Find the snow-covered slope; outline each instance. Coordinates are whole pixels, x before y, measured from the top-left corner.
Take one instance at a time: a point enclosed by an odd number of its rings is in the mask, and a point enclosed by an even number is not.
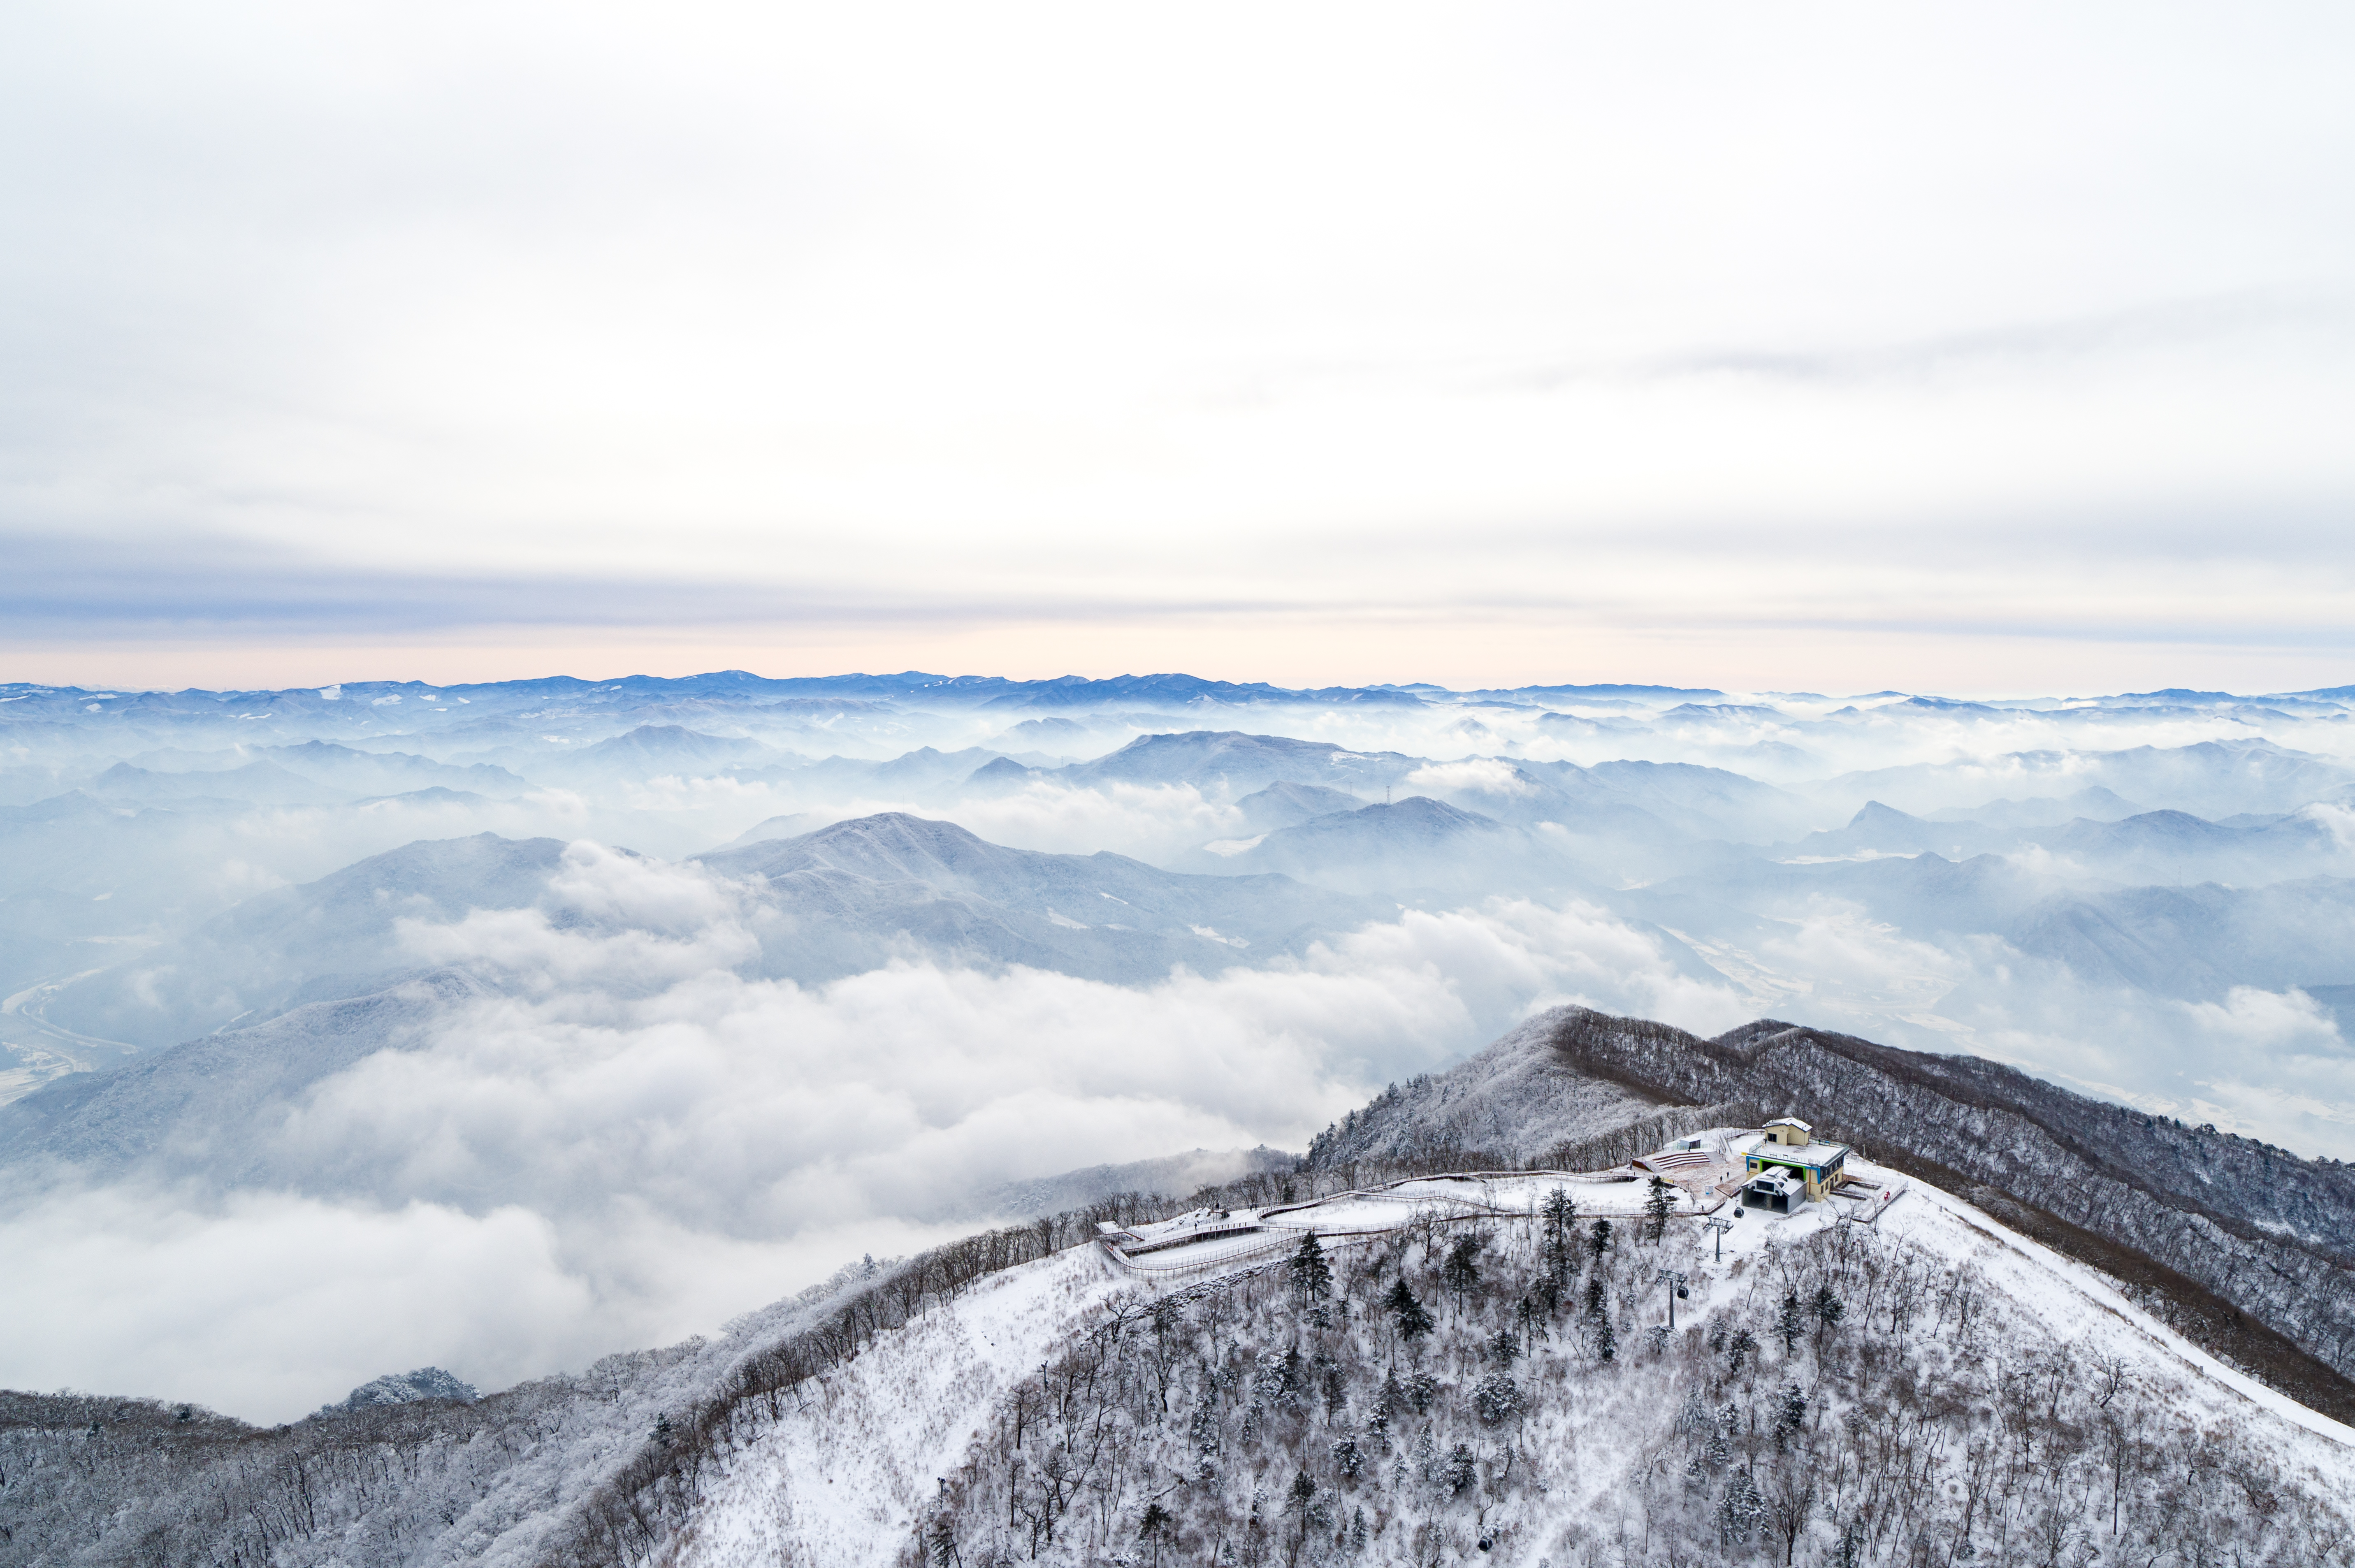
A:
[[[1950,1562],[1965,1539],[1990,1561],[2036,1561],[2055,1541],[2073,1563],[2141,1540],[2165,1560],[2189,1530],[2250,1563],[2339,1563],[2355,1494],[2355,1434],[2222,1365],[2133,1304],[2107,1280],[1918,1180],[1869,1228],[1818,1205],[1791,1218],[1744,1217],[1716,1248],[1688,1219],[1646,1244],[1618,1203],[1619,1235],[1589,1259],[1585,1231],[1569,1232],[1591,1309],[1573,1274],[1553,1311],[1517,1312],[1547,1265],[1544,1220],[1459,1221],[1329,1253],[1341,1301],[1305,1313],[1284,1268],[1158,1299],[1082,1247],[1007,1272],[827,1374],[768,1432],[725,1459],[668,1560],[686,1568],[911,1563],[922,1537],[963,1561],[1143,1562],[1153,1549],[1138,1533],[1148,1506],[1167,1521],[1160,1544],[1182,1560],[1299,1560],[1575,1562],[1632,1541],[1738,1560],[1753,1548],[1828,1561],[1853,1534],[1856,1563],[1905,1563],[1926,1539]],[[1401,1283],[1444,1318],[1427,1342],[1402,1345],[1380,1306],[1386,1281]],[[1475,1282],[1444,1295],[1433,1264],[1472,1232]],[[1675,1335],[1663,1328],[1662,1268],[1688,1280]],[[1490,1340],[1497,1331],[1528,1348],[1499,1364]],[[1775,1336],[1788,1296],[1800,1317],[1787,1342]]]
[[[911,1523],[966,1455],[991,1414],[1018,1384],[1104,1316],[1145,1297],[1144,1288],[1114,1278],[1092,1247],[1078,1247],[993,1277],[949,1307],[885,1338],[865,1354],[825,1378],[796,1410],[729,1461],[697,1518],[677,1536],[672,1560],[679,1568],[895,1562],[911,1533]]]
[[[1575,1142],[1637,1124],[1659,1109],[1662,1102],[1568,1067],[1554,1046],[1560,1019],[1550,1011],[1521,1025],[1464,1061],[1439,1074],[1420,1076],[1402,1085],[1394,1085],[1321,1135],[1311,1147],[1308,1161],[1318,1168],[1338,1168],[1357,1161],[1412,1159],[1450,1150],[1480,1151],[1516,1164],[1567,1142]]]

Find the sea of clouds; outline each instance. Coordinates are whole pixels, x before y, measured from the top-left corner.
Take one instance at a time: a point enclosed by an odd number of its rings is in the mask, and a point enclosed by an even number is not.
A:
[[[2102,987],[1991,935],[1915,937],[1833,898],[1790,909],[1747,939],[1675,939],[1581,898],[1474,897],[1404,909],[1277,959],[1251,953],[1125,987],[1028,968],[957,968],[913,947],[884,966],[818,986],[747,976],[756,889],[681,858],[790,811],[804,827],[892,808],[949,817],[993,842],[1065,853],[1111,849],[1162,863],[1244,828],[1235,804],[1191,784],[1028,783],[1000,795],[951,800],[661,773],[615,785],[540,785],[511,801],[410,800],[349,808],[273,808],[229,821],[192,818],[177,854],[214,904],[412,839],[488,830],[570,839],[548,896],[535,906],[401,923],[389,964],[462,966],[486,985],[404,1039],[277,1105],[200,1177],[59,1174],[16,1193],[0,1222],[0,1382],[193,1398],[252,1419],[288,1420],[378,1373],[437,1363],[487,1388],[714,1328],[862,1255],[897,1255],[971,1229],[963,1204],[1006,1181],[1198,1148],[1297,1147],[1388,1083],[1445,1067],[1539,1008],[1570,1001],[1712,1033],[1757,1017],[1778,1017],[1921,1049],[1977,1051],[2153,1111],[2260,1134],[2304,1152],[2355,1157],[2355,1055],[2332,1015],[2301,992],[2242,986],[2205,1001]],[[1977,765],[1955,789],[1977,799],[2053,793],[2055,768],[1995,754],[2056,735],[2051,718],[2019,714],[1969,738],[1934,718],[1862,727],[1841,762]],[[1768,718],[1683,738],[1671,724],[1640,747],[1657,758],[1698,761],[1766,743],[1828,747],[1824,735]],[[1445,755],[1434,720],[1319,720],[1337,738]],[[1625,735],[1565,741],[1533,730],[1476,742],[1598,760],[1639,749]],[[1469,756],[1424,767],[1412,787],[1443,789],[1509,780],[1504,763]],[[2177,744],[2203,735],[2190,720],[2133,738]]]

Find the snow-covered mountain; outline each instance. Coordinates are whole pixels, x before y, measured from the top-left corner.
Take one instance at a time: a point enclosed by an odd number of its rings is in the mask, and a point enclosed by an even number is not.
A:
[[[715,1454],[663,1543],[667,1561],[704,1568],[787,1563],[1214,1561],[1305,1563],[1917,1561],[1925,1545],[1942,1560],[2197,1562],[2199,1550],[2286,1564],[2338,1562],[2355,1518],[2355,1431],[2285,1399],[2191,1345],[2099,1277],[1951,1194],[1919,1181],[1871,1227],[1814,1216],[1737,1221],[1721,1244],[1684,1223],[1655,1241],[1609,1189],[1549,1176],[1520,1184],[1575,1199],[1567,1225],[1525,1208],[1453,1213],[1327,1244],[1325,1290],[1287,1253],[1272,1264],[1160,1290],[1120,1276],[1084,1247],[1021,1267],[882,1337],[751,1438]],[[1400,1291],[1433,1326],[1410,1339]]]
[[[0,1397],[0,1564],[252,1559],[291,1564],[1152,1562],[1433,1563],[1925,1561],[2342,1563],[2355,1516],[2355,1382],[2323,1366],[2298,1399],[2163,1277],[2171,1266],[2094,1189],[2142,1180],[2137,1200],[2219,1230],[2305,1231],[2342,1197],[2334,1170],[2205,1133],[2151,1125],[1972,1060],[1929,1058],[1762,1022],[1710,1040],[1571,1008],[1534,1020],[1460,1069],[1384,1095],[1328,1132],[1304,1169],[1273,1165],[1191,1199],[1119,1198],[885,1264],[866,1264],[702,1340],[488,1395],[360,1403],[269,1431],[174,1404],[72,1394]],[[1694,1097],[1739,1093],[1848,1131],[1855,1197],[1745,1214],[1713,1184],[1761,1136]],[[2261,1287],[2239,1292],[2258,1331],[2329,1360],[2318,1317]],[[1610,1151],[1566,1169],[1433,1170],[1476,1137],[1497,1153]],[[1624,1161],[1672,1137],[1685,1140],[1658,1184]],[[2095,1206],[2072,1218],[2038,1203],[2072,1185]]]

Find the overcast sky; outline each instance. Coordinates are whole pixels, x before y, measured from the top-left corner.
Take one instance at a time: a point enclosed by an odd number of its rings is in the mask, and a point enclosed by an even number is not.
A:
[[[1657,679],[1753,687],[2076,691],[2186,684],[2273,690],[2355,681],[2355,438],[2354,16],[2339,5],[12,5],[0,59],[0,677],[176,685],[912,667],[1030,676],[1168,669],[1281,681]]]

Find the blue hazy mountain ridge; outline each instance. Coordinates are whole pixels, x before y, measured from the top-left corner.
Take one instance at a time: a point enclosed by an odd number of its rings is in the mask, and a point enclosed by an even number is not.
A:
[[[1247,795],[1234,803],[1249,832],[1263,833],[1294,826],[1338,812],[1354,811],[1366,804],[1361,797],[1342,790],[1286,781],[1274,784]]]
[[[2064,895],[2040,903],[2016,916],[2002,932],[2021,952],[2062,962],[2083,977],[2188,1000],[2219,1000],[2241,985],[2275,991],[2355,979],[2355,882],[2340,878],[2317,878],[2237,889],[2211,882],[2183,887],[2150,886]]]
[[[2243,825],[2220,824],[2177,810],[2148,811],[2117,821],[2076,820],[2046,827],[2000,827],[1975,822],[1934,821],[1914,816],[1870,801],[1843,829],[1817,832],[1772,852],[1793,859],[1934,853],[1957,859],[1986,853],[2013,855],[2038,849],[2066,863],[2055,869],[2122,883],[2216,882],[2258,884],[2326,876],[2355,876],[2355,851],[2327,821],[2308,811],[2256,818]]]
[[[70,1074],[0,1107],[0,1166],[15,1169],[20,1180],[37,1179],[46,1166],[66,1167],[65,1175],[118,1174],[135,1169],[167,1179],[197,1176],[225,1187],[277,1185],[318,1191],[338,1184],[337,1167],[309,1155],[288,1160],[272,1135],[307,1088],[382,1051],[410,1048],[453,1007],[490,993],[479,982],[458,969],[437,969],[385,977],[380,985],[356,996],[311,1003],[248,1028],[213,1034],[138,1058],[109,1072]]]
[[[1961,841],[1966,837],[1986,837],[1988,830],[1975,823],[1955,825],[1926,820],[1869,800],[1842,828],[1812,832],[1786,848],[1794,857],[1838,857],[1875,853],[1909,855],[1939,850],[1959,853]]]
[[[926,745],[885,761],[869,761],[835,756],[806,763],[794,772],[794,782],[804,786],[858,788],[882,795],[901,792],[926,796],[951,796],[977,772],[996,763],[1012,761],[999,752],[975,746],[945,752]]]
[[[337,804],[440,787],[494,797],[512,796],[530,787],[525,779],[503,768],[485,764],[453,765],[410,753],[363,752],[331,742],[313,741],[298,745],[232,748],[217,752],[190,752],[176,747],[141,753],[80,779],[83,792],[111,801],[180,805],[226,802],[238,805]]]
[[[1934,822],[1977,822],[1994,827],[2040,827],[2059,825],[2082,818],[2106,822],[2141,814],[2146,807],[2097,784],[2065,796],[2034,796],[2024,799],[2000,798],[1968,806],[1945,806],[1927,812],[1923,819]]]
[[[1199,970],[1287,954],[1392,912],[1391,904],[1306,886],[1284,876],[1203,876],[1167,871],[1117,854],[1062,855],[998,847],[953,824],[898,812],[838,823],[809,834],[706,854],[698,863],[725,876],[759,879],[770,894],[751,913],[765,974],[814,981],[879,966],[911,943],[941,961],[994,966],[1016,963],[1092,978],[1135,982],[1159,978],[1179,963]]]
[[[1106,784],[1180,784],[1219,788],[1235,796],[1281,782],[1306,784],[1359,794],[1399,784],[1425,760],[1395,752],[1359,752],[1333,743],[1279,736],[1200,730],[1141,736],[1104,757],[1051,771],[1058,783],[1084,785]]]
[[[1926,811],[1954,805],[1973,780],[1984,779],[2010,795],[2022,786],[2047,784],[2070,791],[2098,785],[2151,808],[2175,809],[2211,817],[2252,811],[2287,812],[2315,802],[2339,800],[2355,787],[2355,768],[2254,738],[2232,742],[2203,741],[2171,749],[2146,745],[2107,752],[2022,752],[1966,763],[1913,764],[1841,774],[1806,790],[1816,799],[1859,805],[1875,799],[1901,809]]]
[[[613,773],[636,778],[645,777],[645,768],[666,772],[689,767],[713,771],[776,757],[776,750],[758,741],[709,735],[676,724],[648,723],[565,755],[560,764],[568,772]]]
[[[468,709],[628,709],[659,701],[708,701],[744,706],[803,699],[922,704],[954,709],[991,705],[1068,708],[1109,704],[1167,708],[1208,701],[1224,706],[1413,705],[1437,699],[1503,701],[1529,705],[1629,702],[1657,709],[1681,701],[1707,709],[1759,705],[1725,702],[1722,690],[1626,684],[1540,685],[1457,692],[1419,682],[1305,689],[1214,680],[1180,674],[1025,680],[913,672],[768,678],[742,671],[719,671],[681,677],[630,677],[601,680],[567,677],[437,686],[415,681],[352,681],[331,687],[244,690],[126,690],[0,683],[11,725],[60,720],[85,727],[90,702],[101,702],[104,724],[137,719],[252,721],[299,716],[330,728],[370,729],[436,713],[460,725],[486,716]],[[2157,706],[2199,714],[2263,705],[2340,710],[2355,699],[2355,688],[2342,687],[2258,696],[2174,691],[2071,699],[2070,714],[2148,713]],[[1886,691],[1854,699],[1952,714],[2056,709],[2043,702],[1975,703]]]
[[[371,797],[400,794],[438,786],[497,797],[518,794],[530,787],[524,778],[503,768],[483,763],[456,765],[406,752],[389,751],[362,751],[320,740],[293,745],[253,749],[255,754],[324,784]]]
[[[42,899],[57,906],[52,933],[62,940],[154,941],[215,913],[252,891],[256,872],[283,850],[291,860],[316,859],[311,841],[286,835],[282,818],[288,809],[202,797],[161,806],[101,800],[73,790],[27,805],[0,807],[0,900]],[[371,832],[380,833],[418,818],[398,807],[435,807],[435,797],[412,795],[387,802],[300,809],[321,817],[346,821],[368,813]],[[0,974],[18,973],[17,955],[0,950]]]
[[[559,925],[593,925],[601,916],[552,901],[548,884],[566,848],[552,838],[513,841],[487,836],[408,846],[308,885],[252,899],[185,941],[65,988],[50,1015],[79,1029],[108,1028],[151,1049],[114,1072],[69,1074],[0,1109],[0,1162],[48,1158],[115,1169],[142,1164],[166,1177],[206,1173],[234,1184],[275,1182],[310,1189],[342,1168],[310,1157],[281,1169],[271,1129],[309,1085],[380,1050],[407,1049],[452,1008],[497,993],[503,979],[495,964],[416,967],[394,937],[396,920],[453,921],[472,910],[540,907]],[[1282,876],[1203,877],[1167,872],[1117,855],[1051,855],[993,846],[950,824],[889,813],[705,859],[707,867],[752,888],[743,917],[762,944],[747,973],[815,981],[868,970],[915,951],[946,963],[990,966],[1017,964],[1122,983],[1157,979],[1179,963],[1199,971],[1271,959],[1388,912],[1395,906],[1305,886]]]
[[[1788,791],[1725,769],[1684,763],[1618,760],[1597,763],[1582,769],[1572,763],[1531,764],[1534,772],[1559,781],[1573,776],[1608,792],[1657,818],[1695,836],[1759,842],[1801,828],[1820,815],[1821,807]]]
[[[1178,963],[1200,969],[1265,959],[1379,918],[1391,905],[1304,886],[1282,876],[1216,877],[1175,874],[1116,854],[1056,855],[996,847],[951,824],[893,812],[699,858],[713,872],[758,882],[744,916],[762,948],[751,973],[815,982],[875,968],[913,949],[944,963],[993,966],[1017,963],[1094,978],[1134,982],[1158,978]],[[399,943],[398,922],[453,923],[471,912],[546,906],[558,923],[593,926],[603,917],[551,901],[550,884],[567,848],[557,838],[507,839],[487,833],[463,839],[419,842],[364,860],[313,883],[259,895],[201,924],[186,936],[66,985],[48,1003],[48,1019],[77,1032],[154,1049],[285,1007],[324,980],[362,989],[375,977],[415,965]]]
[[[1469,759],[1451,763],[1395,752],[1358,752],[1329,742],[1232,731],[1195,731],[1142,736],[1100,759],[1029,774],[1066,784],[1186,784],[1232,797],[1283,783],[1333,789],[1365,798],[1378,791],[1409,788],[1498,820],[1529,826],[1550,820],[1579,834],[1636,843],[1676,843],[1696,837],[1741,838],[1806,821],[1809,812],[1821,810],[1790,793],[1725,770],[1689,764],[1627,761],[1586,767],[1567,762]]]
[[[284,1006],[306,986],[337,976],[364,989],[369,978],[414,965],[401,955],[394,928],[402,918],[447,923],[473,911],[528,908],[541,898],[566,847],[554,838],[511,840],[486,832],[463,839],[417,842],[360,861],[317,881],[260,894],[200,924],[186,936],[64,987],[48,1004],[49,1019],[78,1032],[151,1049],[189,1040],[244,1018]]]
[[[1004,759],[1003,753],[977,747],[943,752],[927,744],[884,760],[832,755],[817,759],[748,739],[711,735],[673,724],[648,724],[579,750],[545,756],[529,764],[544,776],[563,781],[642,782],[661,774],[785,785],[798,792],[853,790],[877,795],[923,800],[952,798],[978,771]]]
[[[2185,999],[2220,1000],[2234,985],[2280,989],[2355,977],[2355,880],[2330,876],[2276,880],[2262,886],[2083,887],[2010,857],[1985,853],[1958,861],[1928,853],[1804,866],[1755,860],[1610,895],[1611,906],[1701,939],[1740,942],[1758,934],[1760,923],[1788,923],[1829,904],[1852,908],[1905,935],[1930,941],[1986,933],[2000,936],[2030,958],[2051,959],[2096,986],[2118,986]]]
[[[1562,890],[1586,890],[1587,880],[1569,857],[1533,834],[1422,795],[1325,815],[1267,833],[1252,846],[1218,858],[1234,873],[1280,872],[1314,884],[1348,891],[1427,901],[1430,898]]]
[[[119,762],[85,784],[85,792],[102,799],[154,804],[192,804],[225,801],[239,805],[324,805],[348,799],[348,795],[267,761],[256,761],[238,767],[207,772],[157,773]]]

